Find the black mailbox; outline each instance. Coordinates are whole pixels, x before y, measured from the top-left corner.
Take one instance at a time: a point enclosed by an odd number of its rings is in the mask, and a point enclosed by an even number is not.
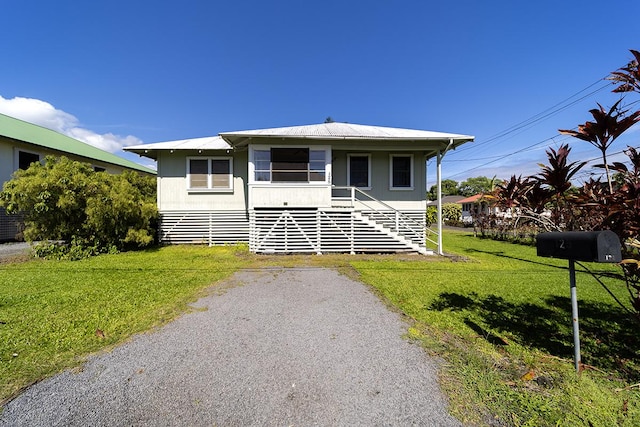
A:
[[[537,255],[543,257],[549,257],[579,261],[591,262],[614,263],[621,261],[621,244],[616,234],[610,230],[601,231],[581,232],[583,231],[539,233],[536,239]]]

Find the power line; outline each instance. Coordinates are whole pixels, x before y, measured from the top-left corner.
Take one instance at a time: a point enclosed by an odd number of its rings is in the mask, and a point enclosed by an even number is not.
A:
[[[611,86],[613,83],[609,82],[590,92],[572,101],[565,105],[563,105],[577,96],[597,85],[607,78],[606,77],[598,80],[576,93],[537,114],[529,118],[511,126],[481,142],[462,147],[453,153],[460,153],[480,147],[496,140],[500,139],[517,131],[526,129],[572,106],[606,88]]]
[[[526,126],[531,126],[541,120],[559,112],[594,94],[610,85],[608,84],[601,87],[560,108],[554,109],[556,107],[571,99],[602,81],[598,80],[579,92],[536,115],[531,118],[512,126],[506,130],[497,134],[489,139],[469,147],[463,147],[459,150],[452,152],[451,155],[472,149],[503,137]],[[501,160],[527,151],[551,141],[554,144],[547,144],[547,148],[572,138],[565,135],[557,134],[551,137],[509,153],[481,158],[467,159],[452,159],[447,161],[452,162],[474,161],[485,160],[492,160],[488,162],[447,177],[449,179],[460,176],[485,167]],[[625,109],[636,104],[640,103],[639,99],[624,106]],[[620,154],[624,151],[620,151],[609,155],[610,156]],[[597,158],[587,160],[588,163],[597,160]],[[559,141],[555,139],[562,137]],[[536,120],[531,121],[534,117]],[[577,129],[577,126],[572,129]]]

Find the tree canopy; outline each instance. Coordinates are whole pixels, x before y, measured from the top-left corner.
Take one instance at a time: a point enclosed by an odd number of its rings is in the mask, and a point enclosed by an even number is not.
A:
[[[461,183],[459,186],[459,194],[467,197],[472,196],[476,194],[483,193],[488,193],[492,191],[494,184],[494,180],[484,176],[469,178]]]

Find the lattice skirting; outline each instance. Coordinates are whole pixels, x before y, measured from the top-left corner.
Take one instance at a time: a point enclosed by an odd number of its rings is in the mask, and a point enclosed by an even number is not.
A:
[[[346,209],[257,209],[250,212],[250,250],[259,253],[326,253],[330,252],[349,253],[371,252],[376,253],[414,251],[419,248],[424,249],[424,241],[417,243],[384,229],[381,225],[362,219],[354,211]],[[424,237],[424,227],[418,225],[413,234],[420,234]]]
[[[24,215],[19,214],[17,215],[7,215],[4,208],[0,208],[0,241],[23,240],[22,232],[24,225]]]
[[[241,242],[248,243],[249,239],[249,220],[247,211],[162,211],[160,217],[159,238],[162,243],[181,244],[206,244],[210,245],[229,244]]]
[[[402,213],[416,219],[411,228],[398,233],[390,232],[391,224],[384,224],[391,220],[376,217],[373,213],[358,212],[348,209],[257,209],[249,211],[170,211],[161,212],[160,241],[164,243],[185,244],[206,244],[213,245],[243,242],[248,242],[252,252],[261,253],[379,253],[413,251],[424,248],[424,214],[420,212],[408,212]]]

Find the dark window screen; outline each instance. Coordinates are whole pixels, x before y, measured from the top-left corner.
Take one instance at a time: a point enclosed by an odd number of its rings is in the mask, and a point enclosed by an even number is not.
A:
[[[350,163],[349,167],[350,171],[350,185],[358,187],[368,187],[369,183],[369,158],[366,156],[350,156]]]
[[[19,169],[25,170],[29,168],[30,164],[34,162],[38,162],[40,159],[38,154],[37,154],[26,152],[19,151],[18,156],[18,165]]]
[[[309,148],[271,148],[271,163],[309,163]]]

